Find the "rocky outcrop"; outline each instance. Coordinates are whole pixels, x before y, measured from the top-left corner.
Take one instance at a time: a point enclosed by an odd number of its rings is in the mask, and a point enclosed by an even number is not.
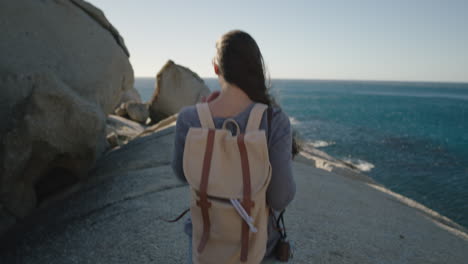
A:
[[[141,97],[138,91],[134,88],[125,91],[122,95],[120,101],[114,111],[115,114],[121,116],[125,117],[129,117],[127,111],[127,103],[131,103],[129,102],[143,104]],[[147,103],[146,106],[146,112],[147,117],[149,116],[148,107]]]
[[[140,95],[138,91],[134,88],[128,90],[126,90],[121,97],[121,99],[118,105],[121,105],[122,103],[131,102],[135,102],[142,103],[142,100]]]
[[[170,167],[174,138],[174,123],[168,127],[163,127],[155,132],[140,136],[120,148],[109,153],[99,161],[90,178],[84,183],[81,191],[70,198],[34,215],[5,237],[0,247],[0,263],[144,263],[185,263],[187,256],[188,239],[183,231],[183,220],[177,223],[167,223],[162,219],[172,219],[189,206],[189,190],[186,185],[175,178]],[[296,197],[286,212],[285,219],[288,230],[288,238],[293,241],[294,249],[293,263],[422,263],[440,263],[453,264],[464,263],[468,257],[468,236],[463,228],[412,200],[394,193],[379,185],[347,177],[300,162],[293,162],[293,171],[297,187]],[[276,263],[270,260],[262,263]]]
[[[143,132],[138,136],[143,136],[148,135],[166,128],[166,127],[175,125],[177,120],[178,114],[174,114],[174,115],[168,117],[151,126],[147,127],[144,132]]]
[[[188,105],[192,105],[200,101],[201,97],[208,95],[210,91],[201,78],[189,69],[174,63],[173,61],[169,60],[156,76],[156,84],[155,91],[149,104],[150,114],[151,119],[155,122],[174,114],[178,113],[181,108]]]
[[[148,119],[149,115],[148,105],[145,103],[130,101],[131,102],[122,103],[119,107],[118,106],[114,112],[116,115],[127,118],[134,121],[141,123],[146,123],[147,119]]]
[[[345,162],[334,158],[330,156],[324,152],[317,149],[308,147],[299,154],[296,159],[297,161],[314,167],[320,169],[338,174],[347,177],[370,183],[376,183],[373,179],[366,175],[362,174],[360,170],[355,167],[351,164]]]
[[[118,116],[124,117],[128,117],[126,107],[126,103],[122,103],[114,110],[114,114]]]
[[[91,4],[85,1],[81,0],[71,0],[71,2],[81,9],[105,29],[111,33],[115,40],[129,58],[130,54],[126,46],[125,46],[123,38],[120,35],[118,31],[107,19],[102,11]],[[59,0],[59,1],[63,2],[65,0]]]
[[[145,126],[138,123],[122,117],[113,115],[109,115],[107,119],[107,139],[110,146],[112,148],[126,144],[133,139],[139,137],[152,134],[153,133],[163,129],[168,126],[175,125],[177,118],[177,113],[151,126]]]
[[[10,77],[2,82],[7,91],[21,91],[28,95],[19,99],[13,107],[12,112],[15,116],[2,137],[2,149],[1,197],[1,201],[5,208],[17,217],[23,217],[33,210],[40,201],[55,192],[87,175],[87,171],[105,148],[105,116],[100,106],[84,98],[53,74],[32,74],[27,78]],[[15,98],[11,94],[7,92],[7,98]]]
[[[106,148],[106,115],[112,112],[120,100],[123,93],[133,88],[133,71],[128,59],[128,52],[121,37],[105,18],[102,12],[85,1],[53,0],[42,1],[7,0],[0,3],[0,119],[0,229],[0,233],[8,228],[16,219],[25,217],[46,200],[62,192],[68,187],[86,178],[95,161]]]
[[[146,127],[138,123],[119,116],[109,115],[107,118],[106,126],[106,130],[107,138],[111,147],[120,146],[126,143],[139,135],[145,131]]]
[[[140,123],[145,123],[145,122],[149,116],[149,113],[147,105],[143,103],[133,102],[130,102],[126,103],[126,109],[127,113],[130,118],[131,119]]]

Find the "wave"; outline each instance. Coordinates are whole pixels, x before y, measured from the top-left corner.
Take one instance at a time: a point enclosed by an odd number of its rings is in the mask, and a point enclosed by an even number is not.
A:
[[[301,123],[301,122],[296,119],[293,117],[289,117],[290,123],[290,124],[294,126],[295,125],[297,125]]]
[[[309,146],[310,147],[317,148],[321,148],[330,146],[336,144],[335,142],[331,141],[329,142],[321,140],[315,140],[317,141],[313,141],[307,142],[305,147]]]
[[[375,165],[369,162],[360,159],[356,159],[346,158],[341,160],[352,165],[362,172],[368,172],[372,170],[375,166]]]

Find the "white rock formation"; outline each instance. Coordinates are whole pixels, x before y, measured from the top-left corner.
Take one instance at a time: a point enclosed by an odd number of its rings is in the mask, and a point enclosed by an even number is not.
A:
[[[195,73],[189,69],[174,63],[173,61],[169,60],[156,76],[156,85],[154,94],[150,102],[150,116],[154,123],[171,115],[178,113],[181,108],[188,105],[192,105],[200,101],[200,98],[209,94],[210,92],[209,88],[205,85],[204,81]]]

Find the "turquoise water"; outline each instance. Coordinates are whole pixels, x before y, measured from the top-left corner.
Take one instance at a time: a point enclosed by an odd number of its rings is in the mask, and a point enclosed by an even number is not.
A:
[[[349,81],[288,80],[272,80],[272,92],[285,110],[291,117],[291,122],[306,141],[308,146],[314,146],[337,158],[351,162],[360,168],[363,172],[388,188],[415,200],[468,227],[468,84],[432,83],[413,83]],[[153,92],[154,79],[137,79],[135,85],[142,95],[144,100],[148,100]],[[216,79],[205,79],[207,85],[212,89],[219,89]]]

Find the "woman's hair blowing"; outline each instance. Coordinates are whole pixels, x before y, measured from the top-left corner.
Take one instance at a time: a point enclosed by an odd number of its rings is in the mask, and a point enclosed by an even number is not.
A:
[[[217,53],[215,60],[219,68],[219,74],[229,83],[234,84],[246,93],[252,101],[259,102],[271,106],[279,106],[268,92],[269,86],[269,78],[266,78],[267,74],[264,62],[263,57],[257,44],[253,38],[247,33],[239,30],[234,30],[228,32],[222,36],[220,40],[216,43]],[[300,151],[300,147],[297,142],[294,131],[292,151],[293,157]]]
[[[253,38],[248,34],[242,31],[234,30],[223,35],[217,43],[217,63],[221,74],[227,82],[237,85],[241,89],[248,95],[251,100],[271,106],[274,102],[268,93],[266,82],[266,72],[263,57],[257,44]]]

